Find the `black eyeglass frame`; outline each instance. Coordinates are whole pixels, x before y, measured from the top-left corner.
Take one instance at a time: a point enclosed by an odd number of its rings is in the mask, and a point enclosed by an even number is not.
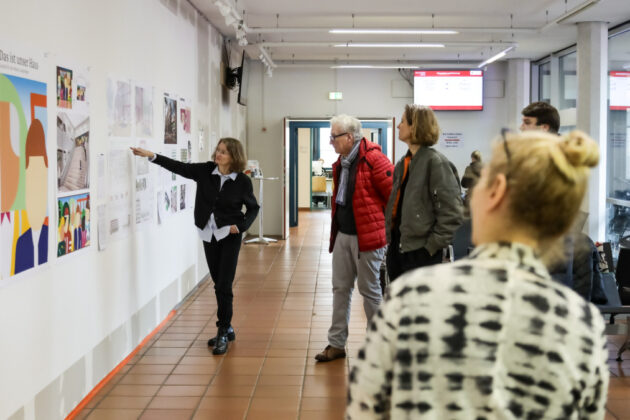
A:
[[[335,139],[344,135],[350,134],[348,133],[350,132],[346,132],[335,135],[330,134],[329,138],[331,142],[335,140]]]

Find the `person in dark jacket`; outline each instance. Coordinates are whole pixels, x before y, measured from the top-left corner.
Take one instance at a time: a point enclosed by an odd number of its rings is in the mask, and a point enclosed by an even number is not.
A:
[[[241,242],[241,233],[248,229],[258,214],[259,206],[254,195],[251,179],[242,172],[246,166],[246,156],[241,143],[233,138],[221,138],[212,156],[213,161],[202,163],[187,163],[179,162],[140,148],[130,148],[135,155],[148,158],[153,162],[179,175],[197,181],[194,216],[199,235],[203,242],[205,254],[214,286],[217,303],[217,335],[208,341],[208,345],[213,347],[213,354],[224,354],[228,347],[228,341],[235,340],[235,332],[231,325],[233,296],[232,289]],[[247,212],[241,213],[244,205]]]
[[[386,229],[388,236],[387,268],[390,282],[406,272],[416,268],[440,263],[442,259],[442,249],[450,244],[456,230],[462,222],[463,210],[459,178],[453,165],[447,158],[432,147],[438,141],[440,130],[435,114],[428,106],[406,105],[399,127],[399,139],[407,144],[408,152],[396,165],[394,172],[393,185],[386,210]]]
[[[363,305],[368,322],[378,309],[382,299],[382,293],[379,277],[379,270],[384,257],[386,242],[384,208],[391,190],[393,165],[381,151],[380,146],[364,138],[361,133],[361,121],[345,114],[332,118],[330,141],[339,157],[333,165],[333,185],[331,233],[329,251],[333,253],[332,266],[333,309],[331,326],[328,333],[328,346],[314,357],[321,363],[344,357],[348,333],[351,297],[355,281],[363,299]]]

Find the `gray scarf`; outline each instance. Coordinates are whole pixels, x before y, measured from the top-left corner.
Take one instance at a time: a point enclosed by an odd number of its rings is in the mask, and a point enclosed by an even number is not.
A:
[[[340,177],[337,196],[335,200],[337,204],[344,206],[346,202],[346,196],[347,184],[349,176],[349,170],[353,162],[357,156],[359,151],[359,146],[362,140],[356,140],[350,152],[347,156],[342,156],[341,161],[342,171]]]

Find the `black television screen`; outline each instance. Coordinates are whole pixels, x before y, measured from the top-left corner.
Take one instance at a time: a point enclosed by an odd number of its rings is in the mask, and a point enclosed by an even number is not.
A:
[[[414,73],[414,103],[428,106],[434,110],[483,110],[483,70],[439,70],[435,71],[423,70],[416,70]]]
[[[239,84],[238,103],[244,106],[248,105],[247,104],[247,96],[249,81],[249,72],[250,60],[246,57],[246,53],[244,51],[243,54],[241,64],[241,66],[239,69]]]

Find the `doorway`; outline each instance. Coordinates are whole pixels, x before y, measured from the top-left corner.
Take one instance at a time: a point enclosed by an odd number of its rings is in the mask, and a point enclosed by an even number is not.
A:
[[[329,119],[293,120],[286,119],[286,125],[289,136],[288,159],[288,183],[289,189],[288,200],[289,226],[294,227],[298,225],[298,209],[304,208],[313,209],[330,209],[333,185],[332,178],[332,165],[338,157],[329,141],[330,131]],[[394,123],[393,119],[364,119],[362,123],[362,133],[365,138],[380,145],[383,152],[393,161],[393,131]]]

